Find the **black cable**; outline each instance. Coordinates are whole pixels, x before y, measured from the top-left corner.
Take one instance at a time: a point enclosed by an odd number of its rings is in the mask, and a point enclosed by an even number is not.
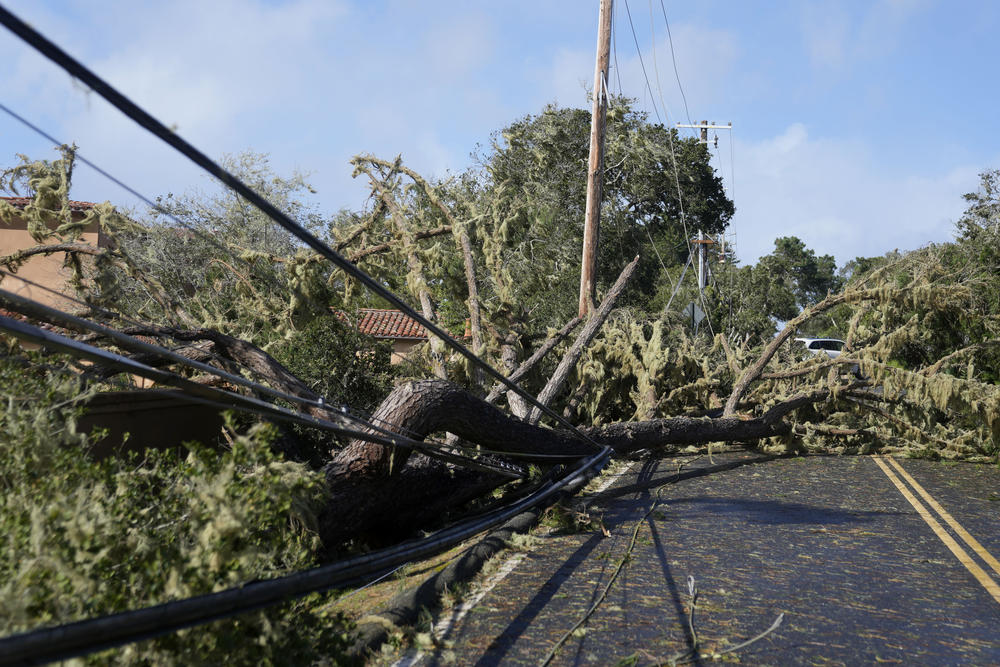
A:
[[[94,333],[111,339],[123,349],[153,355],[198,370],[207,372],[233,383],[274,398],[301,405],[320,408],[336,418],[347,418],[388,437],[403,435],[410,442],[416,441],[450,456],[449,451],[456,449],[464,452],[473,449],[459,445],[455,446],[431,439],[424,439],[421,434],[367,414],[348,405],[327,404],[321,400],[308,399],[277,390],[180,355],[173,351],[138,339],[124,333],[0,289],[0,303],[27,316],[46,322],[56,322],[66,327]],[[574,455],[507,452],[476,447],[475,454],[488,454],[503,457],[529,459],[533,461],[552,461],[564,462],[580,458]],[[389,428],[376,426],[375,420],[386,424]],[[0,274],[16,276],[0,269]],[[221,405],[225,409],[233,406]]]
[[[360,431],[340,423],[292,411],[258,399],[199,384],[174,373],[151,367],[126,357],[89,345],[5,316],[0,316],[0,330],[5,330],[16,337],[81,358],[184,390],[191,400],[225,409],[234,409],[278,420],[321,429],[329,432],[386,446],[411,448],[428,456],[467,467],[501,474],[520,479],[524,474],[513,472],[509,465],[491,465],[446,451],[438,447],[397,434],[368,423],[362,423],[375,433]],[[352,420],[349,415],[332,410],[331,416]]]
[[[0,289],[0,302],[18,312],[36,319],[49,322],[56,321],[69,328],[75,328],[79,331],[87,331],[110,338],[120,343],[123,348],[167,358],[177,363],[215,375],[221,378],[267,395],[301,405],[331,410],[335,408],[371,421],[380,421],[406,435],[421,437],[416,432],[375,417],[348,405],[339,405],[292,395],[230,373],[224,370],[176,354],[176,351],[146,343],[125,332],[119,331],[10,292]],[[118,320],[162,337],[169,337],[178,340],[176,334],[165,331],[160,325],[143,322],[74,297],[0,267],[0,277],[9,277],[80,306],[94,311],[111,319]],[[257,371],[211,351],[204,350],[209,356],[222,363],[233,363],[254,374],[261,376]],[[190,346],[190,341],[183,341],[185,346]],[[164,354],[164,349],[174,355]]]
[[[426,328],[447,345],[550,417],[572,430],[577,436],[596,447],[601,447],[560,415],[543,404],[454,339],[445,331],[425,318],[390,290],[320,240],[251,188],[138,106],[78,61],[0,5],[0,22],[12,32],[102,97],[139,125],[178,151],[240,195],[302,242]]]
[[[76,149],[73,154],[75,160],[87,166],[128,193],[140,200],[155,212],[166,217],[179,226],[189,231],[199,239],[224,253],[237,262],[246,263],[252,271],[253,267],[248,261],[241,258],[230,248],[220,242],[213,236],[179,218],[173,213],[91,161]],[[0,111],[2,111],[26,127],[57,146],[67,145],[0,102]],[[272,287],[278,286],[276,281],[271,277],[262,274],[258,276],[271,283]],[[0,6],[0,14],[4,8]]]
[[[605,463],[611,452],[605,449],[583,462],[560,480],[509,506],[468,522],[444,529],[425,539],[410,542],[378,552],[265,581],[254,582],[241,587],[125,612],[32,631],[0,639],[0,665],[38,664],[92,653],[274,605],[296,598],[342,586],[367,575],[438,553],[475,535],[502,523],[528,509],[542,504],[559,492],[571,490],[584,482],[589,472]]]

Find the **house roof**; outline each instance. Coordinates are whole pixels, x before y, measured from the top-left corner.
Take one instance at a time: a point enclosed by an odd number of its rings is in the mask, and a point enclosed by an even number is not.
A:
[[[359,315],[358,330],[362,333],[381,339],[397,339],[426,340],[428,336],[424,327],[415,320],[398,310],[380,309],[359,309]]]
[[[32,197],[19,197],[1,196],[0,201],[4,201],[17,208],[23,209],[28,204],[32,201]],[[82,212],[92,209],[96,204],[92,202],[78,201],[70,200],[68,203],[71,210],[75,212]]]
[[[403,340],[428,340],[428,335],[424,327],[412,318],[398,310],[390,309],[363,308],[358,310],[358,317],[357,328],[359,332],[380,339]],[[341,321],[350,324],[351,320],[347,312],[341,310],[331,309]],[[467,323],[467,329],[461,338],[471,338]]]

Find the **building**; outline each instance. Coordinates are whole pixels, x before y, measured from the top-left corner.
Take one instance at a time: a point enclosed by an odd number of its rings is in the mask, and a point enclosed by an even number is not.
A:
[[[32,256],[18,268],[15,274],[44,287],[37,287],[12,277],[5,276],[0,286],[4,289],[47,305],[64,309],[72,309],[72,303],[45,289],[61,293],[72,294],[68,283],[72,272],[64,266],[66,254],[62,252]],[[35,247],[39,245],[30,235],[26,221],[15,214],[11,219],[0,223],[0,256],[6,257],[18,251]],[[88,225],[75,243],[86,244],[96,247],[107,247],[108,241],[96,220]],[[69,201],[73,221],[82,221],[94,207],[95,203],[79,201]],[[18,210],[23,210],[32,200],[27,197],[0,197],[0,201]],[[44,241],[47,245],[58,244],[60,240],[54,238]],[[56,224],[54,220],[49,227],[55,230]]]
[[[373,309],[367,308],[358,310],[357,330],[378,340],[389,341],[392,347],[391,363],[397,364],[403,361],[418,344],[428,341],[428,335],[424,327],[412,318],[398,310],[388,309]],[[350,319],[344,311],[335,311],[341,320],[349,323]],[[469,339],[471,335],[467,330],[461,338]]]
[[[358,313],[359,319],[357,327],[360,332],[380,340],[385,340],[390,342],[392,346],[391,363],[396,364],[402,362],[415,346],[428,340],[428,335],[424,327],[415,320],[398,310],[380,309],[360,309]]]

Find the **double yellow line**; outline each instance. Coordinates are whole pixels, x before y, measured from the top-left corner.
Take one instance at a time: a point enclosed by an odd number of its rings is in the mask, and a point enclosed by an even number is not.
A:
[[[913,494],[900,478],[901,475],[923,499],[965,543],[970,549],[1000,577],[1000,562],[987,550],[918,483],[891,457],[877,455],[872,457],[885,474],[934,532],[956,557],[984,587],[999,604],[1000,602],[1000,584],[986,572],[954,538],[944,529],[927,508]],[[886,462],[899,473],[898,477]]]

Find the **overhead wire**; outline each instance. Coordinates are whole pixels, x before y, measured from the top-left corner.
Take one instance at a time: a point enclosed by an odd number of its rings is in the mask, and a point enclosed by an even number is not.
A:
[[[235,409],[282,421],[319,428],[329,432],[386,446],[410,448],[435,458],[469,467],[496,472],[513,477],[523,477],[522,473],[513,474],[509,466],[491,465],[449,452],[443,447],[413,439],[387,430],[334,409],[327,409],[328,419],[293,411],[259,399],[200,384],[175,373],[152,367],[119,354],[113,353],[12,318],[0,315],[0,329],[18,338],[92,362],[111,367],[183,390],[190,400],[224,409]],[[345,420],[360,423],[372,432],[362,431],[345,424]],[[576,459],[580,457],[566,455],[561,460]]]
[[[539,460],[567,461],[576,457],[567,455],[520,452],[510,452],[480,447],[470,448],[425,438],[420,434],[387,421],[376,418],[348,405],[332,404],[299,396],[271,388],[178,354],[174,351],[143,341],[127,334],[34,301],[0,288],[0,302],[27,316],[49,322],[58,322],[62,325],[91,333],[111,339],[123,349],[154,355],[193,369],[210,373],[221,379],[265,395],[294,404],[320,409],[333,417],[349,419],[387,438],[402,436],[406,440],[394,443],[399,446],[413,446],[414,442],[419,441],[429,448],[446,452],[457,449],[463,451],[462,456],[468,456],[465,450],[474,451],[477,456],[484,454],[503,457]],[[368,438],[365,431],[351,430],[347,432],[334,431],[338,434],[387,445],[384,440]],[[265,416],[288,420],[289,414],[262,413],[259,409],[245,409]],[[324,428],[325,424],[302,424]],[[1,269],[1,274],[17,276]],[[377,426],[376,421],[383,423],[388,427]],[[222,405],[223,409],[240,406]],[[157,327],[150,325],[154,332]]]
[[[481,359],[437,325],[431,322],[382,284],[327,245],[235,176],[153,117],[78,61],[6,9],[0,5],[0,22],[38,51],[106,100],[135,122],[182,154],[247,200],[310,248],[357,280],[373,292],[415,320],[449,347],[529,402],[543,413],[569,429],[582,440],[601,450],[601,446],[561,416]]]
[[[623,97],[623,88],[621,80],[620,68],[618,63],[617,50],[617,6],[613,4],[613,16],[611,24],[612,44],[612,48],[616,78],[618,85],[618,96]]]
[[[211,374],[228,381],[275,398],[308,407],[331,409],[335,408],[343,412],[350,412],[369,421],[381,421],[399,433],[419,438],[423,436],[414,431],[368,414],[363,411],[345,404],[330,403],[324,399],[315,400],[280,391],[273,388],[183,356],[159,355],[182,365]],[[119,331],[10,292],[0,289],[0,303],[6,303],[24,314],[32,313],[37,320],[39,314],[69,322],[77,321],[78,326],[96,335],[106,335],[114,340],[117,336],[125,336],[130,342],[145,343],[126,331]],[[176,333],[162,326],[137,320],[123,314],[83,300],[34,281],[0,267],[0,276],[16,279],[33,288],[101,314],[113,320],[119,320],[145,332],[141,335],[154,335],[158,338],[176,337]],[[260,375],[253,369],[205,348],[197,348],[224,365],[231,364],[236,365],[253,374]],[[153,349],[140,349],[136,351],[154,354],[160,354],[159,346],[152,345]],[[179,348],[190,347],[192,342],[187,341]],[[163,348],[176,354],[177,349]],[[105,329],[111,333],[104,334]]]
[[[667,136],[673,170],[673,178],[676,189],[679,215],[689,258],[693,253],[690,233],[687,224],[683,200],[683,194],[680,186],[678,164],[674,142],[674,130],[667,126],[665,120],[661,119],[654,100],[651,100],[657,118],[664,127]],[[624,0],[630,27],[645,80],[647,89],[652,99],[653,93],[645,67],[634,24],[631,15],[628,0]],[[657,87],[660,92],[661,101],[666,114],[666,106],[662,96],[662,87],[660,86],[657,66]],[[652,33],[652,8],[650,4],[651,31]],[[655,60],[655,45],[654,48],[654,66],[656,66]]]
[[[155,212],[168,218],[174,223],[190,232],[199,239],[225,254],[239,263],[250,263],[238,256],[235,252],[212,235],[180,218],[172,212],[90,160],[78,150],[74,150],[74,159],[88,167],[146,205]],[[40,136],[58,146],[65,146],[66,144],[2,103],[0,103],[0,110]],[[261,277],[275,286],[277,285],[270,277],[262,275]],[[0,5],[0,17],[4,10]]]
[[[659,0],[667,32],[668,40],[675,76],[685,109],[686,116],[688,120],[688,124],[693,125],[685,93],[681,81],[678,69],[670,27],[663,0]]]
[[[656,104],[652,88],[650,84],[636,33],[629,6],[628,0],[624,0],[626,12],[636,48],[641,67],[645,81],[647,90],[650,96],[650,101],[658,121],[663,125],[664,121],[661,117]]]
[[[730,200],[735,202],[735,171],[734,148],[733,130],[731,128],[729,132],[730,148],[730,168],[731,172],[730,183]]]
[[[677,192],[679,210],[683,230],[687,244],[690,263],[693,252],[683,204],[683,196],[679,181],[678,166],[673,138],[673,131],[670,127],[666,127],[674,173],[674,179]],[[669,116],[668,107],[664,98],[661,84],[656,53],[655,22],[652,0],[649,0],[649,9],[651,44],[654,72],[661,104],[664,110],[665,115]],[[692,124],[686,98],[681,84],[671,37],[664,7],[661,0],[661,8],[665,22],[667,22],[668,38],[675,75],[684,102],[685,110],[688,116],[689,124]],[[703,291],[698,289],[698,297],[709,326],[709,330],[714,337],[714,332],[706,300]],[[639,49],[638,41],[632,24],[633,35],[635,39],[637,49]],[[673,299],[673,294],[668,301],[668,308]],[[627,11],[628,7],[627,0],[625,0]],[[647,77],[647,87],[650,85]],[[703,252],[701,247],[698,252]],[[683,271],[680,279],[683,279]]]

